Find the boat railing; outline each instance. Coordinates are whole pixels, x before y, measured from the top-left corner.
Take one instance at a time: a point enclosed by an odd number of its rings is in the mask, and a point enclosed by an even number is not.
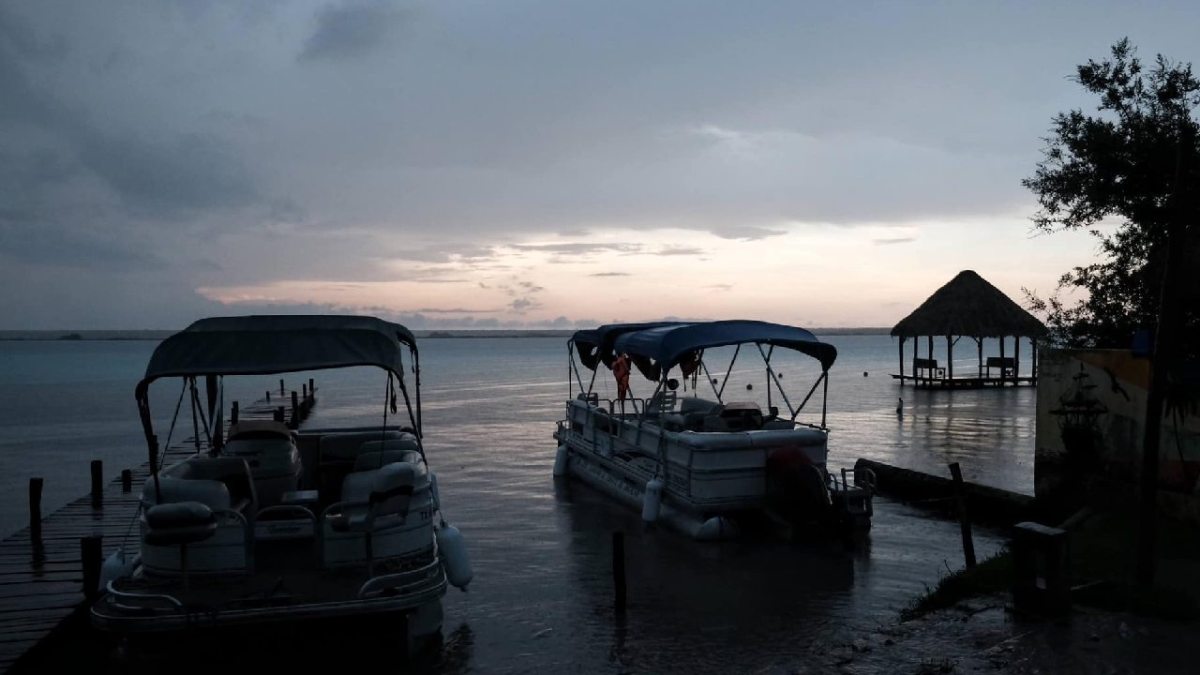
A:
[[[431,562],[419,568],[393,573],[376,576],[369,579],[358,589],[358,596],[361,600],[376,595],[392,592],[403,595],[411,588],[419,586],[428,581],[442,565],[440,557],[436,551]]]

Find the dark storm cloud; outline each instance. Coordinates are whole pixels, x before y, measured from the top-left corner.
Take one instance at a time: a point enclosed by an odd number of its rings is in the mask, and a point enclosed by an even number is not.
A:
[[[369,53],[395,35],[406,17],[406,13],[392,3],[383,1],[349,2],[322,7],[317,13],[315,29],[305,42],[299,57],[301,60],[342,59],[357,57]]]

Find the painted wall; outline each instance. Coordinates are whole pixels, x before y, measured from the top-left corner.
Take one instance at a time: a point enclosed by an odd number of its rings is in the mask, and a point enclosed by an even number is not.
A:
[[[1073,476],[1094,472],[1136,487],[1142,460],[1142,437],[1150,368],[1149,361],[1126,350],[1076,350],[1044,349],[1039,352],[1035,473],[1035,494],[1041,499],[1069,486]],[[1168,413],[1163,421],[1159,463],[1159,479],[1166,507],[1175,514],[1200,521],[1200,414],[1168,399]]]

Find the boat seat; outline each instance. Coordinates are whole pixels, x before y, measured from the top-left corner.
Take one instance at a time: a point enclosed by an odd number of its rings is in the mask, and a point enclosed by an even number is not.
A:
[[[354,472],[359,472],[367,470],[380,468],[385,465],[397,462],[420,463],[420,454],[417,450],[397,449],[387,449],[361,453],[354,463]]]
[[[363,531],[371,529],[376,518],[389,515],[407,516],[408,508],[416,481],[416,467],[406,462],[396,462],[374,469],[353,472],[347,475],[343,482],[341,501],[347,503],[340,511],[329,516],[330,527],[336,532]]]
[[[146,543],[154,545],[183,545],[204,541],[212,537],[217,529],[217,520],[213,510],[203,503],[191,501],[183,501],[152,506],[146,511],[145,518],[148,530],[145,535]]]
[[[685,415],[696,413],[709,414],[721,404],[698,397],[686,397],[680,400],[679,409],[680,414]]]
[[[184,502],[197,502],[211,509],[230,509],[250,516],[257,508],[257,500],[252,476],[249,467],[244,459],[233,457],[193,457],[164,471],[159,477],[157,487],[154,478],[147,480],[143,487],[142,498],[144,504],[151,505]],[[157,497],[161,491],[161,500]]]
[[[384,441],[402,438],[408,434],[393,430],[381,431],[377,430],[331,433],[321,437],[319,447],[320,462],[324,463],[328,462],[345,461],[353,462],[362,449],[364,443]]]

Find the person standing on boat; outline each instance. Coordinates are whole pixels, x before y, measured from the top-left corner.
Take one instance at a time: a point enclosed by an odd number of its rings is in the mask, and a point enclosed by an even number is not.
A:
[[[612,371],[616,380],[618,399],[622,404],[629,392],[629,377],[631,369],[631,364],[629,355],[624,352],[614,359],[612,366]]]

